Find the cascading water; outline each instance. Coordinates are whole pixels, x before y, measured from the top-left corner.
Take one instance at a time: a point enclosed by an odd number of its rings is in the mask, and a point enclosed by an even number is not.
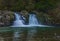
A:
[[[50,27],[52,26],[40,25],[39,24],[35,14],[29,14],[29,21],[28,25],[23,24],[26,22],[22,19],[25,19],[23,16],[16,13],[15,14],[15,20],[12,26],[10,27],[28,27],[37,26],[41,27],[39,26],[46,27]]]
[[[25,22],[22,20],[22,16],[16,13],[15,14],[15,20],[13,24],[14,27],[19,27],[25,25],[23,23]]]
[[[35,14],[30,14],[29,17],[29,25],[39,25],[38,21]]]
[[[41,27],[39,26],[44,27],[50,27],[52,26],[40,25],[37,19],[35,14],[33,13],[31,14],[29,14],[29,26],[32,27],[32,26],[37,27],[35,26]]]
[[[35,27],[35,26],[39,26],[40,27],[41,26],[41,27],[49,27],[49,26],[39,25],[38,21],[35,14],[29,14],[29,22],[28,25],[24,25],[24,21],[23,21],[23,18],[26,19],[22,16],[16,13],[15,13],[15,20],[12,27]],[[36,28],[34,28],[30,30],[28,29],[28,35],[27,35],[27,40],[26,41],[33,41],[34,39],[33,38],[35,35],[37,33]],[[18,39],[21,38],[21,35],[20,35],[21,34],[21,30],[19,29],[20,31],[15,31],[15,33],[14,33],[13,41],[22,41],[22,39]],[[22,17],[23,17],[23,18]],[[20,34],[19,33],[20,33]]]

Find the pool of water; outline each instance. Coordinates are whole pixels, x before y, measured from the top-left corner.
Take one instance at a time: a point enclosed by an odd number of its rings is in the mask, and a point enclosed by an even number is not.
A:
[[[60,31],[60,27],[57,28],[57,27],[2,27],[0,28],[0,39],[1,41],[37,41],[38,40],[38,41],[42,41],[43,40],[43,41],[46,40],[46,41],[50,41],[51,40],[51,41],[60,41],[59,39],[60,39],[60,38],[58,38],[57,36],[60,36],[60,32],[59,31]],[[17,34],[19,37],[16,37]],[[15,32],[18,32],[18,33],[15,33]],[[57,37],[57,38],[56,38]]]

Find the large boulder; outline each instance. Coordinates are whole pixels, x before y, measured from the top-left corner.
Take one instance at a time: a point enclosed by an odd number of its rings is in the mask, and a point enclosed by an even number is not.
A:
[[[28,23],[29,15],[28,11],[24,10],[23,9],[20,13],[24,18],[25,22]]]
[[[5,10],[6,11],[1,11],[0,14],[0,26],[7,26],[11,24],[11,23],[14,19],[14,12],[9,11]]]

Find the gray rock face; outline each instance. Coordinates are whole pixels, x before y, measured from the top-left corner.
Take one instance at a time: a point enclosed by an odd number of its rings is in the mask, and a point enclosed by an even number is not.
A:
[[[12,20],[14,20],[14,12],[9,11],[5,10],[7,11],[0,11],[0,26],[6,26],[10,25]]]

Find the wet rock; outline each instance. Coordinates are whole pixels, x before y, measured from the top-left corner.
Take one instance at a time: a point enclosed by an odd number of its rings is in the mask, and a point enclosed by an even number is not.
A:
[[[24,17],[26,17],[24,19],[27,24],[28,22],[29,15],[28,11],[24,10],[23,10],[19,13]]]
[[[28,13],[29,15],[28,11],[24,10],[23,10],[19,13],[21,14],[25,17],[27,17]]]

